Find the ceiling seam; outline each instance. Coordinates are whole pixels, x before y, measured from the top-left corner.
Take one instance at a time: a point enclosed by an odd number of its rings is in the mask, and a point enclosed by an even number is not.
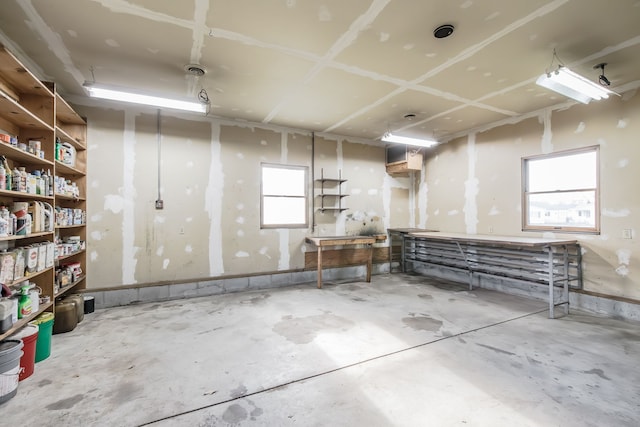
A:
[[[48,26],[34,8],[31,0],[26,0],[17,2],[19,6],[24,12],[28,19],[26,23],[33,31],[39,34],[46,42],[49,49],[60,61],[63,65],[65,70],[77,81],[79,85],[83,84],[85,79],[83,74],[77,68],[73,62],[69,53],[61,37]]]
[[[473,55],[478,52],[483,48],[533,20],[545,15],[553,11],[570,0],[556,0],[542,7],[522,18],[512,23],[483,41],[471,47],[464,50],[453,58],[419,77],[410,81],[411,84],[418,84],[459,62]],[[396,95],[403,92],[404,88],[399,93],[397,89],[376,102],[365,107],[326,129],[325,132],[329,132],[346,123],[356,117],[360,116],[370,110],[374,107]],[[459,107],[461,108],[472,105],[472,102]],[[481,104],[473,106],[483,108]]]
[[[353,21],[348,30],[340,36],[336,42],[328,49],[327,53],[320,58],[311,68],[304,78],[302,82],[295,86],[299,88],[306,85],[340,53],[352,44],[357,38],[360,32],[373,22],[391,0],[374,0],[366,12]],[[298,90],[294,90],[287,95],[281,101],[263,120],[263,123],[268,123],[278,114],[281,109],[293,96],[297,95]]]

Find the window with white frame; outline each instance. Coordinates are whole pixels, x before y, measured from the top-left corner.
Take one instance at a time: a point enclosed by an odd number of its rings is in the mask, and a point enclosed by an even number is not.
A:
[[[304,228],[308,226],[308,185],[307,174],[308,168],[303,166],[294,166],[262,163],[261,168],[261,228]]]
[[[522,158],[523,205],[523,230],[542,231],[587,232],[596,233],[600,232],[599,191],[599,146],[593,146],[585,148]]]

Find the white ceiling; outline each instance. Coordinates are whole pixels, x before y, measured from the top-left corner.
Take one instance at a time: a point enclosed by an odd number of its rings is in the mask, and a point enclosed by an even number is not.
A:
[[[203,87],[212,101],[209,115],[374,140],[388,130],[410,136],[424,135],[442,140],[567,101],[564,97],[535,85],[536,78],[549,67],[554,47],[563,63],[584,76],[597,80],[599,73],[593,66],[607,61],[605,72],[614,90],[627,91],[640,86],[640,0],[179,0],[3,0],[0,12],[0,39],[43,78],[54,81],[65,95],[86,96],[82,86],[85,81],[125,86],[169,96],[194,96]],[[455,32],[446,39],[435,39],[432,31],[441,24],[454,24]],[[184,71],[185,64],[201,64],[208,73],[198,80]],[[410,112],[417,115],[411,122],[403,117]]]

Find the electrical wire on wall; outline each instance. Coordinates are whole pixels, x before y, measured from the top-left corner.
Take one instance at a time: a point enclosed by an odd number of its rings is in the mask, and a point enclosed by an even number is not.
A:
[[[156,209],[163,209],[163,202],[161,192],[161,111],[159,108],[157,111],[157,198],[155,204]]]

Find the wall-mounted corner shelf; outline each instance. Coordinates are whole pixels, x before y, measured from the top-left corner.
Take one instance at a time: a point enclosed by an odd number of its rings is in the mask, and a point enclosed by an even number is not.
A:
[[[319,195],[321,203],[319,210],[320,212],[331,211],[336,211],[341,212],[347,210],[347,208],[342,206],[342,199],[349,196],[342,193],[342,184],[348,181],[346,179],[342,179],[341,170],[339,171],[338,178],[325,178],[324,176],[323,169],[321,169],[321,178],[315,180],[320,183],[321,189]],[[333,203],[328,206],[325,206],[325,198],[334,198]],[[325,192],[327,191],[332,191],[329,193]]]

